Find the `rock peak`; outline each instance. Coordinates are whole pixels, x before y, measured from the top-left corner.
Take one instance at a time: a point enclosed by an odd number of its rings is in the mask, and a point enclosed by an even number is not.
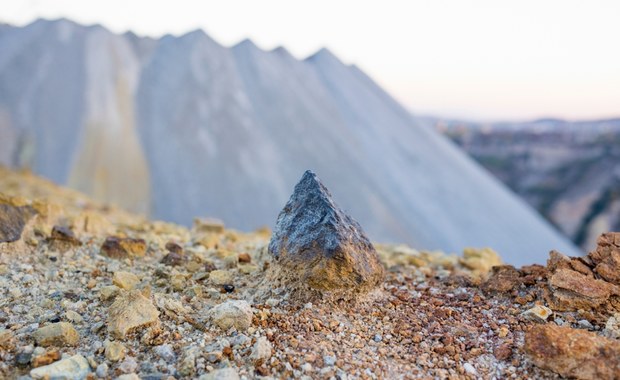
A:
[[[269,251],[280,265],[285,276],[320,291],[347,290],[354,292],[367,290],[378,284],[383,276],[383,268],[379,261],[375,250],[363,231],[360,225],[335,204],[329,191],[312,171],[307,170],[297,184],[292,195],[278,217],[272,238],[269,245]]]
[[[323,184],[318,177],[314,172],[310,170],[306,170],[302,176],[302,177],[295,187],[294,192],[292,196],[306,195],[302,194],[304,190],[309,191],[313,193],[313,195],[319,196],[328,200],[333,203],[331,194],[327,188]]]

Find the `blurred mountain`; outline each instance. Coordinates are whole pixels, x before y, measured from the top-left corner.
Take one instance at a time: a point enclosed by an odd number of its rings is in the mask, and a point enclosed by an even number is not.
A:
[[[452,139],[481,164],[512,189],[586,251],[596,247],[596,238],[604,231],[620,231],[620,119],[595,120],[574,122],[552,119],[545,119],[520,123],[495,123],[483,124],[455,121],[444,121],[428,118],[425,122],[436,127]]]
[[[40,20],[21,28],[0,28],[0,161],[13,167],[29,167],[48,178],[135,211],[150,212],[153,217],[188,224],[194,215],[221,217],[230,226],[245,230],[272,224],[304,170],[313,169],[333,192],[335,199],[361,223],[373,240],[408,243],[417,248],[459,251],[467,246],[491,246],[514,264],[542,262],[552,247],[574,256],[578,251],[543,219],[435,130],[419,126],[410,114],[357,67],[346,65],[325,48],[304,60],[297,60],[283,48],[263,52],[248,39],[231,48],[223,47],[201,31],[155,39],[139,37],[131,33],[116,35],[99,26],[82,26],[67,20]]]

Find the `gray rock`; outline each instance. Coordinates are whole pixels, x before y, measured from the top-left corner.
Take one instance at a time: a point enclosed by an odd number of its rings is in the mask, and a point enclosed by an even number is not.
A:
[[[360,225],[335,204],[330,193],[313,172],[306,171],[294,190],[293,194],[278,217],[272,238],[269,245],[269,251],[280,265],[288,271],[291,276],[315,289],[327,291],[344,289],[359,290],[366,290],[376,285],[382,280],[384,271],[373,246],[367,238]]]
[[[176,360],[176,356],[172,347],[170,344],[165,344],[163,345],[157,346],[153,349],[155,353],[165,361],[168,363],[174,363]]]
[[[32,352],[19,352],[15,357],[15,364],[19,367],[23,367],[28,366],[30,362],[33,355]]]
[[[0,243],[16,241],[20,239],[23,230],[26,224],[35,214],[35,210],[29,206],[16,206],[9,203],[5,203],[0,199]]]
[[[323,359],[325,366],[334,366],[336,362],[336,357],[332,355],[327,355],[323,356]]]
[[[136,371],[138,367],[138,363],[134,357],[128,356],[121,363],[118,368],[124,373],[128,374]]]
[[[108,370],[109,370],[108,366],[106,363],[102,363],[98,365],[96,369],[96,373],[97,377],[102,378],[106,378],[108,374]]]

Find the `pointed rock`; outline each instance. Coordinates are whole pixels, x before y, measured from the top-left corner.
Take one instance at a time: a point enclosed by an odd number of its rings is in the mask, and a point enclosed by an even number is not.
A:
[[[314,289],[322,291],[342,290],[365,291],[377,285],[383,279],[383,269],[373,246],[365,235],[360,225],[335,204],[330,193],[312,171],[306,171],[294,190],[293,194],[278,217],[272,238],[269,245],[269,251],[280,265],[287,277],[300,281]]]

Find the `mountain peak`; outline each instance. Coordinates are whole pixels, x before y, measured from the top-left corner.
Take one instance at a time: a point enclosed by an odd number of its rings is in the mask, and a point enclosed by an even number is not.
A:
[[[249,38],[245,38],[233,46],[232,49],[241,49],[258,50],[262,50]]]
[[[311,55],[306,58],[305,61],[311,61],[324,60],[341,62],[340,60],[332,51],[325,47],[321,47],[318,51]]]
[[[270,53],[276,54],[281,56],[294,59],[293,55],[284,47],[283,46],[279,46],[270,51]]]
[[[205,43],[219,47],[224,47],[212,38],[202,29],[197,28],[177,38],[182,39],[186,39],[194,43]]]
[[[183,35],[184,37],[187,36],[187,37],[200,38],[209,37],[204,30],[200,29],[195,29],[188,32]]]

